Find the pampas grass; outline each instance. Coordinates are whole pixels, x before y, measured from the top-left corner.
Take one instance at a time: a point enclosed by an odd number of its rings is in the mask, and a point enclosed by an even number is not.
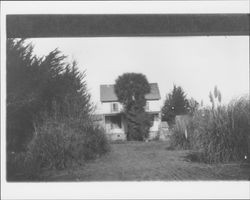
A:
[[[188,127],[191,134],[189,139],[191,148],[197,151],[201,152],[202,160],[209,163],[227,162],[234,161],[239,161],[247,158],[247,156],[249,160],[249,152],[250,124],[249,97],[243,97],[232,101],[226,106],[218,105],[216,107],[213,103],[212,108],[207,108],[197,111],[191,121]]]
[[[222,95],[216,86],[213,92],[209,92],[209,98],[211,103],[211,107],[199,109],[194,113],[189,122],[185,127],[181,127],[179,123],[175,124],[173,134],[170,139],[171,147],[175,149],[189,149],[194,151],[192,152],[197,152],[198,160],[208,163],[222,163],[234,161],[243,161],[249,162],[250,158],[250,105],[249,96],[244,96],[240,98],[232,100],[228,105],[221,105]],[[188,137],[185,137],[185,129],[187,129]]]

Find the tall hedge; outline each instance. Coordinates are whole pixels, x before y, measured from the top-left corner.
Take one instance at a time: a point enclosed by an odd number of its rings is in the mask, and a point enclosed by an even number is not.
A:
[[[31,44],[26,44],[26,40],[8,39],[7,44],[7,180],[38,180],[42,169],[63,169],[90,159],[96,158],[109,150],[108,143],[103,129],[95,125],[92,120],[92,114],[94,110],[92,105],[85,80],[85,73],[82,73],[78,70],[76,62],[70,63],[65,62],[65,57],[57,48],[46,56],[40,58],[35,55]]]
[[[24,151],[28,143],[31,139],[34,131],[34,121],[39,119],[42,112],[53,113],[53,108],[52,104],[56,102],[62,115],[69,115],[69,106],[67,105],[70,99],[78,102],[81,107],[81,115],[88,117],[92,109],[92,107],[89,96],[87,92],[86,83],[84,80],[85,74],[79,72],[75,62],[71,64],[65,62],[65,57],[57,48],[46,56],[40,58],[35,55],[31,44],[26,44],[25,40],[9,39],[7,41],[7,144],[8,150],[15,151]]]

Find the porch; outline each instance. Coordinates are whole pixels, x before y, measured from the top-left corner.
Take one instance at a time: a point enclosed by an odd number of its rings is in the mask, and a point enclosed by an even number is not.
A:
[[[124,117],[123,117],[121,113],[113,113],[111,114],[105,114],[104,117],[104,124],[108,139],[113,140],[126,140],[126,121]],[[159,128],[161,121],[159,114],[159,112],[150,112],[151,122],[152,120],[152,125],[149,131],[149,140],[151,140],[157,137],[159,133]]]
[[[104,115],[104,120],[105,128],[107,135],[108,139],[113,140],[126,140],[125,128],[124,125],[125,121],[123,116],[119,113],[115,114],[108,114]]]

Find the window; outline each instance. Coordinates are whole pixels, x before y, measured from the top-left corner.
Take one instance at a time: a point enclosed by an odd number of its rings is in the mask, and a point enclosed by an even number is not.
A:
[[[111,112],[118,112],[118,104],[116,103],[112,103],[111,106]]]

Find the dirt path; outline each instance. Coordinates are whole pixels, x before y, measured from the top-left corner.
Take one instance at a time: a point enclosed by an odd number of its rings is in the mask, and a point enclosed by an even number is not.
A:
[[[151,142],[147,143],[137,142],[128,142],[121,144],[111,144],[112,149],[110,153],[100,158],[90,162],[80,167],[74,169],[52,172],[44,178],[49,181],[129,181],[163,180],[248,180],[250,175],[250,168],[241,166],[238,164],[211,165],[187,161],[185,157],[189,151],[170,151],[166,150],[167,144],[163,142]]]

